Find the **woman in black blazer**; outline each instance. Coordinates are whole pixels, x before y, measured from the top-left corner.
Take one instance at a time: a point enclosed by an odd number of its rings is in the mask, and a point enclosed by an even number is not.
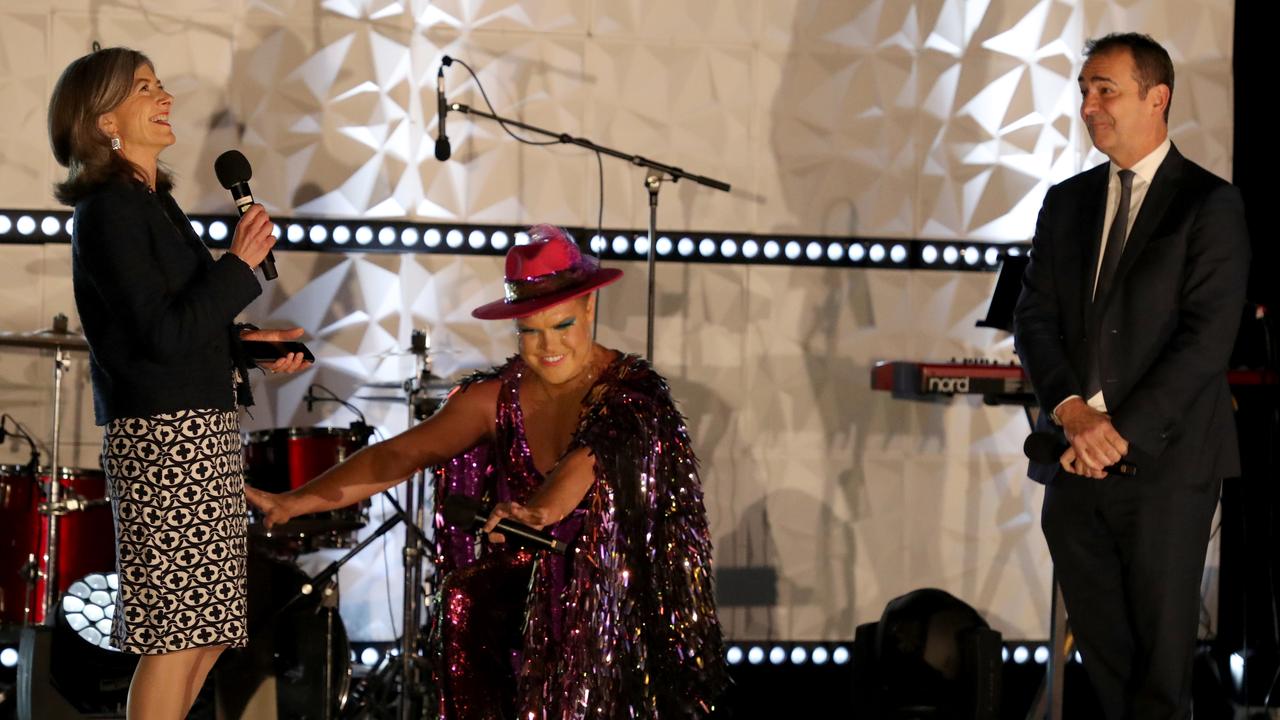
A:
[[[57,199],[75,207],[72,246],[73,284],[77,307],[89,345],[96,423],[105,425],[103,459],[115,520],[119,590],[112,623],[112,643],[121,650],[143,654],[130,688],[129,718],[177,718],[184,717],[221,650],[246,644],[245,599],[246,514],[236,400],[249,404],[247,368],[240,350],[240,339],[294,339],[303,331],[241,331],[233,319],[262,291],[253,271],[275,243],[268,214],[257,204],[239,220],[229,251],[215,261],[170,194],[172,180],[158,162],[160,152],[176,141],[168,119],[173,99],[156,77],[153,64],[140,52],[112,47],[79,58],[64,71],[52,93],[48,121],[54,157],[69,170],[67,179],[55,187]],[[266,367],[275,372],[294,372],[306,364],[294,353]]]

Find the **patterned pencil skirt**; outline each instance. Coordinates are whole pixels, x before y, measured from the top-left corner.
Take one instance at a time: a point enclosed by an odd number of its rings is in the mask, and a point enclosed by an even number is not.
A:
[[[114,515],[119,586],[112,626],[112,644],[119,649],[140,654],[157,654],[210,645],[244,646],[247,642],[246,609],[246,510],[238,418],[236,411],[190,410],[144,418],[121,418],[107,424],[104,440],[103,463]]]

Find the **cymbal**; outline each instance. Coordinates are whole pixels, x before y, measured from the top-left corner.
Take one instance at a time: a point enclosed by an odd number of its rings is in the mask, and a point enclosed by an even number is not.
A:
[[[82,334],[75,332],[60,332],[50,329],[23,333],[0,332],[0,347],[25,347],[45,349],[54,349],[61,348],[65,350],[88,351],[90,347]]]

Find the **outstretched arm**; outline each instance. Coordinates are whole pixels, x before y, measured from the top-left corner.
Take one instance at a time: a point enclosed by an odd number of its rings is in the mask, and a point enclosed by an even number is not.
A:
[[[459,454],[492,434],[498,386],[498,382],[484,382],[470,386],[451,397],[437,413],[422,423],[392,438],[361,450],[339,465],[327,471],[301,488],[277,495],[246,487],[247,499],[265,514],[268,527],[284,522],[298,515],[325,511],[350,505],[397,484],[419,469],[440,463]]]
[[[500,519],[509,518],[537,529],[556,523],[568,516],[581,502],[595,480],[594,457],[586,447],[579,447],[566,455],[556,467],[550,477],[534,493],[525,504],[510,502],[500,503],[494,507],[484,528],[485,532],[491,533]],[[499,534],[492,534],[490,539],[499,540]]]

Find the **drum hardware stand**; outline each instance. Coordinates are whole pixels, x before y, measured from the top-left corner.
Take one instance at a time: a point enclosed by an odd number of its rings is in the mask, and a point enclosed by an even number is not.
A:
[[[60,441],[61,423],[61,388],[63,377],[68,367],[69,356],[63,345],[54,345],[53,388],[53,410],[49,486],[46,496],[50,507],[60,507],[61,489]],[[58,595],[57,578],[57,566],[59,535],[59,515],[49,513],[46,534],[46,553],[43,559],[45,584],[42,602],[44,610],[44,624],[53,626]],[[67,333],[67,316],[58,313],[53,319],[53,332],[58,333]]]

